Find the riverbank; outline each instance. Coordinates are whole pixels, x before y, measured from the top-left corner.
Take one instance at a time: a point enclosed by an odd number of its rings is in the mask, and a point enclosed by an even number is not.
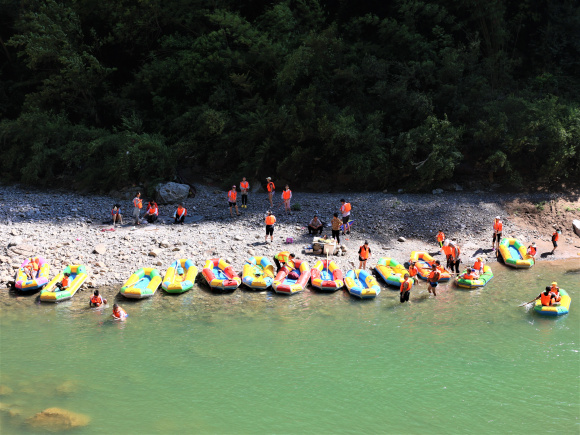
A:
[[[125,225],[114,227],[108,222],[111,206],[120,200],[108,196],[84,195],[58,190],[29,190],[16,186],[0,186],[0,239],[5,241],[0,249],[0,286],[11,286],[15,271],[27,256],[40,255],[48,259],[54,272],[71,263],[84,263],[90,269],[86,287],[119,286],[137,267],[156,266],[163,273],[175,258],[192,258],[200,269],[208,257],[224,256],[238,272],[249,255],[264,255],[271,258],[280,250],[290,250],[313,264],[320,257],[301,254],[303,247],[313,241],[306,227],[315,212],[328,224],[333,213],[339,210],[341,197],[352,203],[354,224],[352,234],[340,238],[347,251],[345,255],[332,257],[344,271],[358,265],[358,247],[367,239],[372,250],[371,267],[380,257],[387,256],[404,263],[413,249],[437,253],[435,234],[442,228],[448,238],[456,238],[462,249],[462,261],[468,264],[474,256],[483,254],[489,263],[496,261],[491,246],[491,228],[494,216],[500,215],[504,222],[504,236],[514,236],[526,244],[535,241],[538,246],[539,260],[576,257],[580,251],[580,239],[571,230],[571,221],[580,217],[580,201],[557,194],[542,193],[527,195],[505,194],[494,192],[444,192],[440,194],[340,193],[308,193],[294,192],[292,203],[301,209],[285,216],[278,192],[273,210],[277,220],[273,243],[264,243],[264,215],[270,207],[265,193],[250,193],[248,209],[240,209],[241,216],[230,218],[225,192],[205,185],[196,185],[197,195],[185,201],[188,214],[185,225],[172,225],[173,205],[160,205],[160,220],[154,225],[132,226],[131,219],[132,204],[129,200],[122,203]],[[559,246],[554,255],[549,254],[552,248],[551,241],[552,226],[562,227]],[[566,202],[567,206],[558,212],[558,202]],[[294,238],[294,244],[285,244],[286,238]],[[552,218],[542,215],[543,211],[552,213]],[[325,227],[325,234],[330,235],[330,227]]]

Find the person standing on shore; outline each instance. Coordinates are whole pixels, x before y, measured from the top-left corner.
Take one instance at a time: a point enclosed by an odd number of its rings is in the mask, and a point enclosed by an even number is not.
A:
[[[554,254],[555,251],[558,246],[559,235],[561,232],[561,230],[560,229],[556,229],[552,235],[552,239],[553,249],[550,254]]]
[[[248,181],[246,181],[246,177],[243,177],[242,181],[240,182],[241,196],[241,202],[242,200],[241,207],[243,208],[247,208],[247,202],[249,187],[250,187]]]
[[[185,217],[187,216],[187,211],[185,207],[180,203],[175,213],[174,214],[174,224],[180,223],[179,224],[183,225]]]
[[[136,196],[133,200],[134,209],[133,212],[134,224],[136,225],[140,225],[140,212],[142,208],[142,204],[141,193],[137,192]]]
[[[400,302],[403,303],[407,301],[409,301],[410,293],[410,289],[411,291],[413,285],[413,281],[408,273],[405,273],[404,277],[404,281],[401,283],[400,290]]]
[[[342,224],[342,220],[338,218],[338,213],[334,213],[332,220],[331,219],[332,237],[334,239],[336,239],[337,243],[340,244],[340,228]]]
[[[233,214],[232,207],[235,207],[236,215],[239,216],[240,214],[238,210],[237,201],[237,194],[236,187],[237,186],[233,185],[231,190],[229,191],[228,192],[227,196],[229,204],[229,206],[230,216],[233,217]]]
[[[359,269],[365,270],[367,261],[371,255],[371,250],[367,241],[366,240],[362,246],[361,245],[358,252],[359,256]]]
[[[273,208],[273,197],[275,193],[275,184],[271,181],[271,177],[268,177],[266,178],[267,182],[267,188],[268,196],[270,204],[270,207]]]
[[[274,226],[276,222],[276,218],[275,217],[270,210],[269,212],[268,210],[265,220],[266,227],[266,231],[265,242],[267,242],[268,235],[270,235],[271,241],[272,242],[273,242],[273,238]]]
[[[343,235],[348,234],[350,234],[350,226],[349,222],[350,220],[351,204],[346,202],[344,198],[340,200],[341,204],[341,209],[340,207],[342,217],[343,225],[343,229],[342,233]]]
[[[292,191],[290,190],[288,185],[286,185],[284,190],[282,194],[282,198],[284,203],[284,209],[287,214],[291,214],[290,199],[291,201],[292,195]]]
[[[503,224],[500,218],[500,216],[496,216],[493,226],[493,233],[492,248],[495,252],[496,249],[499,250],[499,245],[501,240],[503,228]]]
[[[448,260],[448,264],[450,264],[450,272],[454,273],[453,272],[454,268],[456,274],[459,274],[459,267],[461,262],[460,257],[460,248],[456,241],[454,240],[450,243],[449,248],[450,246],[449,252],[450,252],[449,256],[451,257],[450,262]]]
[[[443,231],[441,230],[440,229],[437,235],[437,241],[439,245],[440,250],[442,251],[443,249],[443,244],[445,240],[445,235]]]
[[[433,293],[434,296],[436,296],[436,288],[441,275],[435,264],[433,264],[432,269],[428,277],[428,289],[429,293]]]
[[[534,263],[536,260],[536,255],[537,251],[536,244],[534,241],[527,249],[527,255],[534,259]]]

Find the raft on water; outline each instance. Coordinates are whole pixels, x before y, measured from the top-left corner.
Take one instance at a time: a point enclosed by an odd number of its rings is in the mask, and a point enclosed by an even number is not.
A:
[[[311,284],[320,290],[325,291],[336,291],[344,286],[344,279],[342,270],[338,267],[334,261],[330,260],[318,260],[311,271]]]
[[[153,296],[161,283],[162,279],[158,270],[154,268],[149,267],[147,268],[141,268],[134,272],[124,284],[119,293],[128,298],[139,299],[147,298]]]
[[[403,265],[399,263],[395,260],[391,258],[385,257],[381,257],[375,267],[375,271],[380,275],[387,284],[392,286],[399,287],[404,280],[404,275],[408,272]]]
[[[274,280],[275,275],[274,272],[274,267],[267,257],[263,257],[251,256],[246,262],[243,267],[242,274],[242,282],[247,286],[253,289],[265,289],[271,286]]]
[[[50,267],[46,260],[41,257],[33,257],[32,260],[37,261],[39,268],[32,280],[29,280],[25,270],[26,266],[30,263],[30,258],[25,260],[21,265],[17,272],[15,280],[15,288],[24,291],[31,291],[40,289],[48,283]]]
[[[241,283],[241,279],[234,270],[232,266],[227,263],[223,258],[215,258],[213,259],[208,259],[205,264],[202,273],[205,279],[211,288],[215,290],[228,291],[234,291]]]
[[[40,293],[40,300],[46,302],[58,302],[72,298],[87,278],[86,267],[83,265],[69,265],[49,282]],[[60,292],[56,284],[61,282],[65,273],[69,273],[69,287]]]
[[[499,251],[506,265],[516,268],[531,268],[534,264],[533,258],[527,255],[525,246],[518,240],[514,238],[503,238],[500,243]]]
[[[181,259],[173,262],[167,270],[162,283],[162,288],[169,293],[182,293],[191,289],[194,285],[198,270],[193,261],[189,259]],[[183,276],[181,276],[176,272],[180,266],[183,270]]]
[[[426,252],[420,251],[412,251],[410,258],[410,262],[415,262],[418,270],[418,276],[422,279],[427,281],[428,277],[432,270],[432,265],[435,264],[435,259],[430,255]],[[451,273],[446,269],[441,266],[443,270],[440,277],[439,282],[444,282],[449,281],[451,277]]]
[[[484,287],[493,277],[493,273],[490,266],[484,264],[483,269],[483,273],[476,279],[467,279],[463,278],[463,275],[468,272],[465,270],[459,275],[455,279],[455,283],[458,287],[468,289],[472,289]]]
[[[534,311],[540,315],[551,316],[557,316],[561,315],[568,314],[571,302],[571,298],[565,290],[559,288],[559,292],[561,299],[559,304],[550,306],[543,306],[540,300],[536,300],[534,307]]]
[[[291,260],[295,266],[295,269],[291,270],[288,266],[283,266],[277,274],[272,285],[273,288],[277,293],[289,295],[303,291],[307,284],[311,276],[311,270],[309,265],[306,261],[300,260]],[[293,276],[295,272],[297,276]]]
[[[351,295],[364,299],[374,298],[379,294],[381,290],[375,277],[369,271],[358,269],[354,269],[347,272],[345,280],[346,287]]]

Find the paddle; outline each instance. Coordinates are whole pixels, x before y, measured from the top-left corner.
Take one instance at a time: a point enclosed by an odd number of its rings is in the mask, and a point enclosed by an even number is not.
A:
[[[528,305],[536,301],[537,299],[536,297],[535,299],[529,302],[519,305],[518,306],[518,307],[522,307],[523,306]]]

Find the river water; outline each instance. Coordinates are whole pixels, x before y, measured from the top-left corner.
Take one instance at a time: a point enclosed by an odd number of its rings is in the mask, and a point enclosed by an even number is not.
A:
[[[38,304],[35,296],[19,297],[5,291],[0,300],[0,383],[14,391],[1,397],[0,425],[2,434],[39,432],[28,427],[25,418],[48,407],[58,407],[91,416],[89,426],[72,431],[79,434],[234,433],[575,433],[580,432],[580,330],[579,313],[580,261],[576,260],[541,262],[529,270],[513,270],[493,263],[495,276],[483,290],[459,290],[451,284],[442,285],[437,299],[427,295],[425,283],[413,289],[411,304],[400,305],[397,292],[384,287],[377,300],[356,300],[343,291],[327,295],[310,290],[289,297],[240,289],[229,295],[212,294],[202,285],[183,295],[166,295],[160,290],[151,300],[133,301],[115,297],[130,315],[125,323],[110,321],[110,307],[103,311],[87,308],[88,290],[76,294],[74,301],[57,304]],[[517,305],[533,298],[554,279],[571,294],[571,313],[560,318],[543,318]]]

